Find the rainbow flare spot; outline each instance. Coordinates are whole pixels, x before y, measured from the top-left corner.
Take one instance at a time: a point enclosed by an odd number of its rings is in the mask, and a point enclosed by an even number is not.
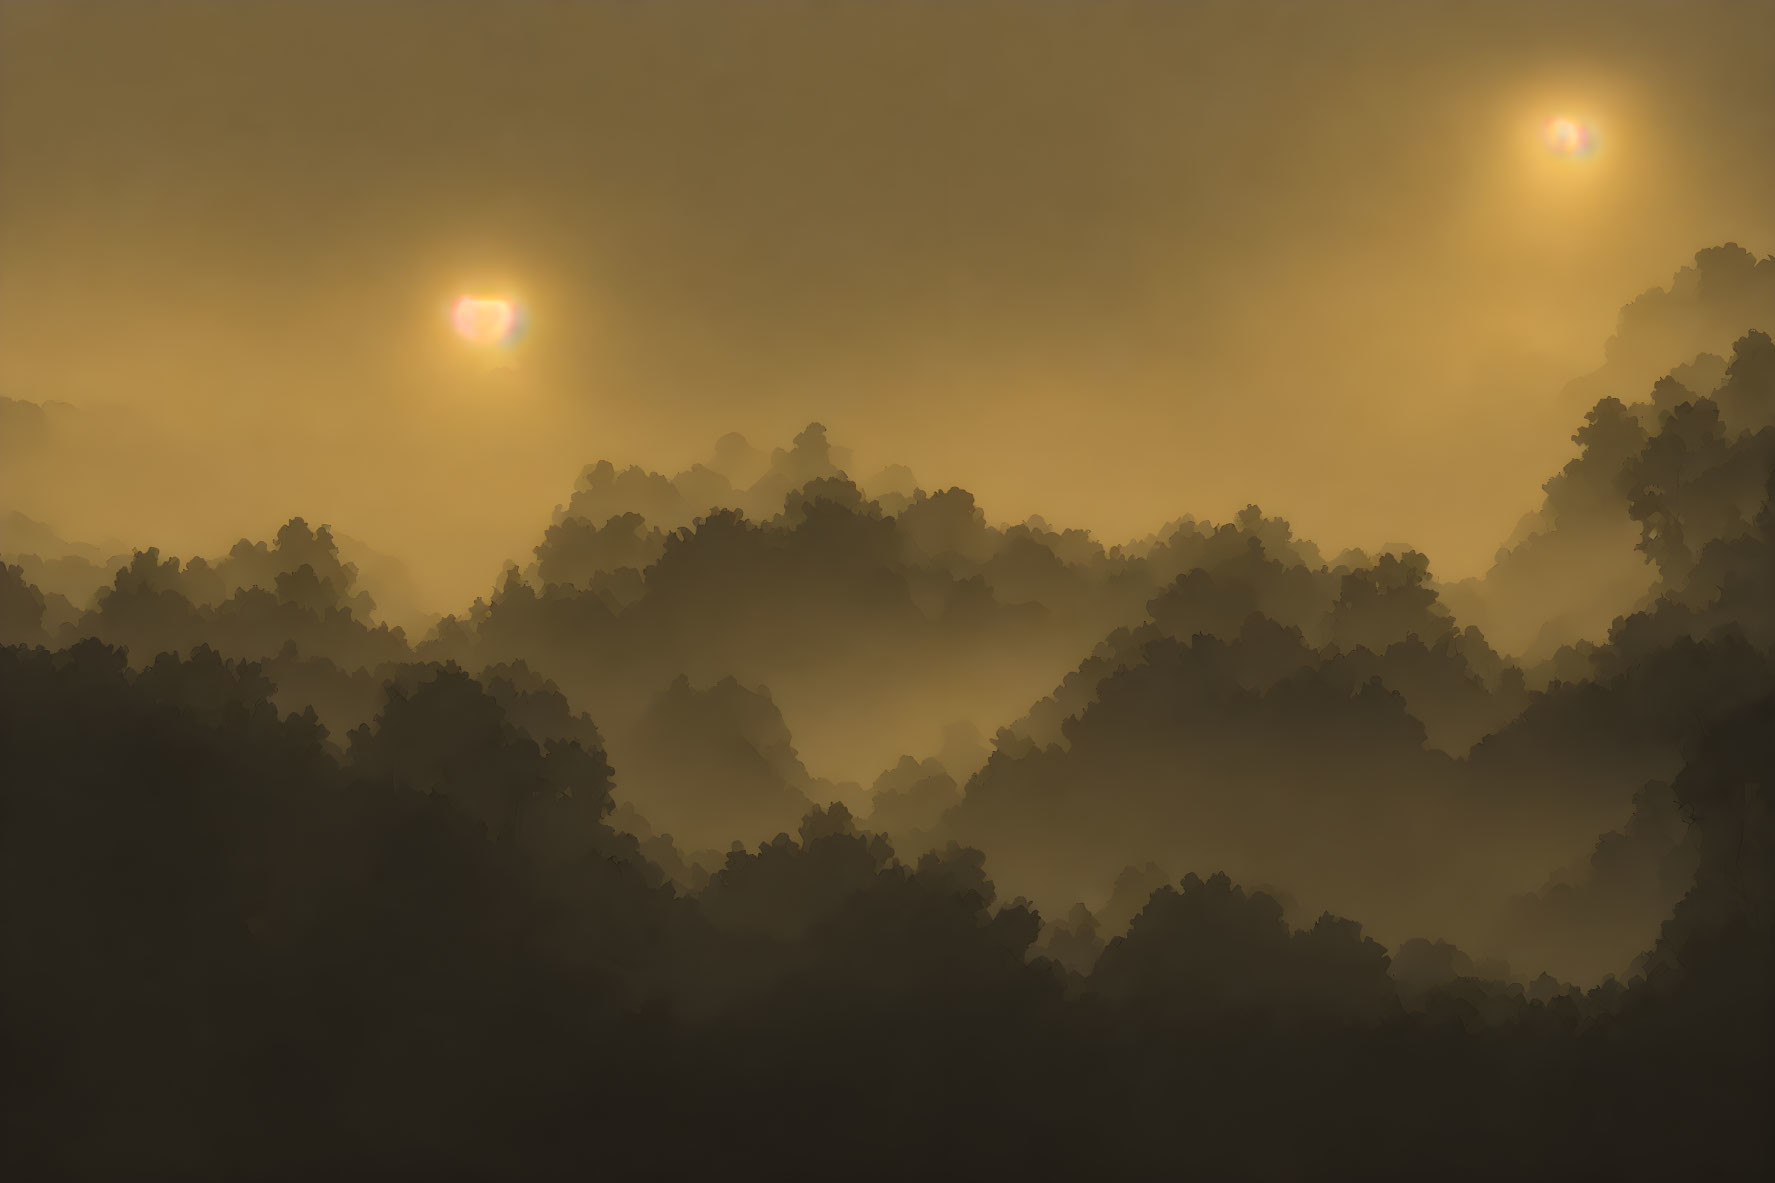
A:
[[[1577,120],[1566,117],[1554,117],[1547,121],[1543,129],[1543,138],[1549,149],[1556,155],[1570,157],[1581,157],[1590,155],[1596,147],[1596,137],[1592,129]]]
[[[464,296],[456,301],[451,310],[451,320],[456,332],[467,341],[480,345],[512,344],[521,334],[525,319],[519,306],[513,301],[504,298]]]

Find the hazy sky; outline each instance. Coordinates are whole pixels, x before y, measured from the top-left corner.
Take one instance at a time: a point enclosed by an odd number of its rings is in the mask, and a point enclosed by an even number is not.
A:
[[[1775,4],[1721,4],[641,3],[0,3],[0,395],[80,404],[96,446],[75,476],[32,481],[11,496],[70,535],[211,551],[299,512],[408,558],[447,606],[532,545],[580,466],[599,457],[677,470],[734,428],[769,447],[815,418],[857,453],[859,475],[904,460],[927,487],[966,484],[1000,520],[1030,514],[1124,536],[1186,512],[1219,517],[1254,499],[1329,546],[1416,541],[1448,576],[1478,569],[1564,457],[1580,408],[1556,397],[1563,380],[1596,366],[1619,306],[1713,243],[1775,251]],[[463,290],[516,293],[534,321],[523,347],[496,361],[452,337],[444,310]],[[1550,157],[1538,133],[1554,113],[1595,125],[1601,148],[1585,161]]]

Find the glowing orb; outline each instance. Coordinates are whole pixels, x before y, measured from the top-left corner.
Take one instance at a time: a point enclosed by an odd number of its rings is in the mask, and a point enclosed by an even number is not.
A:
[[[471,343],[485,345],[506,343],[516,335],[522,320],[519,308],[514,302],[505,299],[463,296],[452,306],[451,319],[457,333]]]
[[[1587,156],[1594,150],[1596,139],[1593,130],[1577,120],[1565,117],[1555,117],[1547,121],[1543,129],[1543,139],[1550,150],[1557,156],[1576,157]]]

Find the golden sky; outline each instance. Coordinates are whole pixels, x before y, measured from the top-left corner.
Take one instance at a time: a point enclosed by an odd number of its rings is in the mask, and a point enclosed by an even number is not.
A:
[[[768,448],[814,418],[857,454],[859,476],[905,461],[927,487],[965,484],[999,520],[1034,514],[1120,537],[1186,513],[1220,517],[1255,499],[1328,547],[1414,541],[1450,576],[1478,570],[1564,458],[1581,410],[1557,397],[1563,381],[1595,367],[1620,306],[1713,243],[1775,251],[1775,7],[1766,3],[1548,4],[819,3],[59,2],[0,3],[0,395],[79,404],[93,445],[70,467],[7,482],[7,498],[71,536],[211,552],[299,512],[407,559],[445,606],[490,584],[502,556],[524,557],[581,465],[603,457],[676,471],[732,429]],[[524,344],[496,361],[451,335],[448,303],[468,290],[515,294],[532,317]],[[1554,114],[1594,126],[1601,147],[1583,161],[1550,156],[1539,129]]]

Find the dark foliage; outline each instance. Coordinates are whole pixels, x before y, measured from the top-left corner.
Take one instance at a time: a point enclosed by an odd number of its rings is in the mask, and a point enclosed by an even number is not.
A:
[[[590,465],[523,570],[416,642],[385,623],[328,529],[298,520],[213,560],[12,553],[0,568],[0,1167],[9,1178],[1144,1177],[1235,1179],[1760,1178],[1770,1172],[1775,904],[1775,347],[1763,331],[1740,332],[1728,357],[1694,356],[1694,311],[1766,312],[1775,265],[1728,246],[1627,308],[1566,465],[1485,579],[1449,588],[1414,550],[1324,555],[1253,505],[1221,525],[1187,518],[1122,547],[1035,520],[995,526],[966,489],[925,490],[897,467],[861,488],[818,423],[768,455],[733,435],[685,473]],[[6,422],[37,432],[42,409],[6,401]]]

